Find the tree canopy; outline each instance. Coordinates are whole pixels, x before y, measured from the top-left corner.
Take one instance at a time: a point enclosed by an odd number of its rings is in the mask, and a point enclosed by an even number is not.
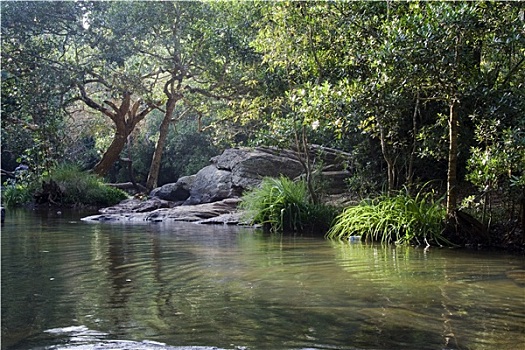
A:
[[[524,82],[525,78],[525,5],[521,2],[294,2],[177,2],[39,2],[2,2],[2,168],[12,167],[16,158],[44,171],[67,155],[78,141],[69,130],[80,121],[96,121],[98,131],[84,131],[81,138],[86,145],[85,159],[75,159],[101,175],[109,176],[123,159],[134,160],[135,168],[143,170],[139,180],[149,188],[157,186],[161,168],[169,168],[162,153],[173,141],[177,122],[187,131],[194,120],[194,133],[201,132],[212,146],[268,144],[290,146],[300,140],[343,149],[352,154],[350,190],[366,192],[382,188],[393,190],[435,179],[447,184],[447,205],[449,216],[459,207],[498,192],[512,197],[517,204],[525,194]],[[477,188],[469,193],[458,193],[459,184],[468,181]],[[132,144],[140,141],[148,150],[139,152]]]

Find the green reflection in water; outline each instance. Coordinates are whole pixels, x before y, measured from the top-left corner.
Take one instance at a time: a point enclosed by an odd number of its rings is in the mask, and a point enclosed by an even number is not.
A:
[[[460,349],[514,349],[525,340],[525,303],[522,273],[525,269],[524,258],[494,254],[432,249],[428,251],[409,247],[371,246],[299,236],[268,235],[251,229],[183,224],[165,224],[140,226],[85,224],[70,218],[43,217],[11,213],[2,231],[2,349],[25,349],[47,346],[72,340],[43,331],[53,328],[81,325],[104,334],[103,339],[154,340],[173,345],[196,345],[229,348],[243,346],[253,349],[335,348],[342,349]]]
[[[437,249],[426,250],[409,247],[373,246],[333,242],[334,247],[339,251],[337,258],[338,262],[356,282],[353,292],[367,296],[365,300],[370,306],[361,308],[359,312],[366,317],[365,323],[383,334],[389,329],[393,329],[392,335],[413,334],[424,334],[430,330],[438,331],[445,348],[462,348],[491,349],[496,348],[513,349],[522,347],[525,342],[525,291],[519,278],[508,278],[510,271],[522,271],[523,258],[514,257],[484,252],[466,252]],[[399,346],[411,348],[411,342],[400,340]]]

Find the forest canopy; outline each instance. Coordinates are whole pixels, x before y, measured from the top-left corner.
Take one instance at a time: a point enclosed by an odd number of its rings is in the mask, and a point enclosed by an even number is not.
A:
[[[1,90],[2,169],[11,171],[22,162],[37,176],[47,173],[61,163],[73,163],[113,181],[137,181],[149,189],[195,171],[223,148],[238,145],[293,145],[298,135],[309,142],[340,149],[352,154],[350,189],[363,197],[382,190],[394,190],[436,180],[446,190],[449,214],[459,206],[485,208],[493,198],[504,196],[505,220],[514,220],[525,199],[525,3],[483,1],[471,2],[330,2],[320,1],[246,2],[196,1],[134,2],[62,1],[40,2],[1,2],[2,59]]]

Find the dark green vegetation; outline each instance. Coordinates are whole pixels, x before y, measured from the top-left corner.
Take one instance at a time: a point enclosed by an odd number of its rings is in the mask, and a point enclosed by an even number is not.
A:
[[[2,199],[4,204],[9,207],[26,204],[34,200],[38,203],[43,203],[64,206],[90,205],[93,206],[108,206],[113,205],[129,197],[124,191],[104,184],[101,178],[93,174],[82,171],[76,166],[64,164],[54,169],[51,175],[44,175],[42,179],[19,178],[14,181],[8,181],[4,186],[2,193]]]
[[[23,160],[36,178],[52,173],[59,163],[68,162],[105,177],[106,181],[139,183],[149,189],[192,172],[224,148],[237,145],[275,145],[286,147],[315,143],[351,152],[349,191],[363,199],[405,188],[412,190],[420,184],[436,179],[449,218],[455,218],[458,208],[481,220],[492,242],[521,240],[525,218],[525,49],[525,3],[521,2],[229,2],[2,2],[2,169],[12,171]],[[306,169],[313,167],[305,158]]]
[[[246,212],[246,219],[254,223],[262,225],[273,231],[286,231],[290,232],[310,231],[314,231],[321,234],[329,228],[335,216],[335,209],[326,205],[315,203],[312,198],[309,192],[305,181],[298,181],[296,182],[284,177],[278,179],[270,178],[265,178],[260,187],[245,194],[241,206]]]

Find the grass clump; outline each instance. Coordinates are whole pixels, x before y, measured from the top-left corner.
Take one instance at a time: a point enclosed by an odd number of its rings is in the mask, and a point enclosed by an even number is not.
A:
[[[3,184],[1,194],[2,199],[1,200],[2,204],[9,208],[20,206],[24,205],[32,201],[33,197],[34,186],[30,186],[27,184],[10,182]]]
[[[326,232],[335,216],[335,210],[328,206],[321,204],[314,203],[309,194],[305,181],[299,181],[295,182],[285,177],[278,178],[267,178],[263,179],[261,186],[246,193],[241,204],[241,208],[245,211],[245,219],[255,224],[260,224],[272,231],[280,232],[319,231]]]
[[[81,170],[78,166],[66,164],[53,168],[50,172],[43,176],[37,176],[34,174],[28,173],[14,179],[10,179],[4,183],[1,194],[2,200],[2,204],[8,207],[14,207],[33,204],[32,203],[42,204],[47,203],[54,205],[77,206],[108,206],[113,205],[129,197],[124,191],[104,184],[102,179],[94,174]]]
[[[76,166],[66,164],[58,167],[43,181],[54,181],[58,186],[62,193],[61,204],[72,205],[97,205],[106,206],[113,205],[129,197],[124,191],[104,184],[102,179],[94,174],[82,171]]]
[[[378,241],[384,243],[409,244],[419,245],[424,244],[451,245],[442,235],[447,212],[442,204],[442,198],[436,200],[433,193],[419,193],[414,197],[405,192],[400,192],[394,195],[383,195],[377,198],[364,200],[357,205],[347,208],[336,218],[335,223],[326,235],[328,238],[347,239],[351,236],[361,236],[364,241]]]

